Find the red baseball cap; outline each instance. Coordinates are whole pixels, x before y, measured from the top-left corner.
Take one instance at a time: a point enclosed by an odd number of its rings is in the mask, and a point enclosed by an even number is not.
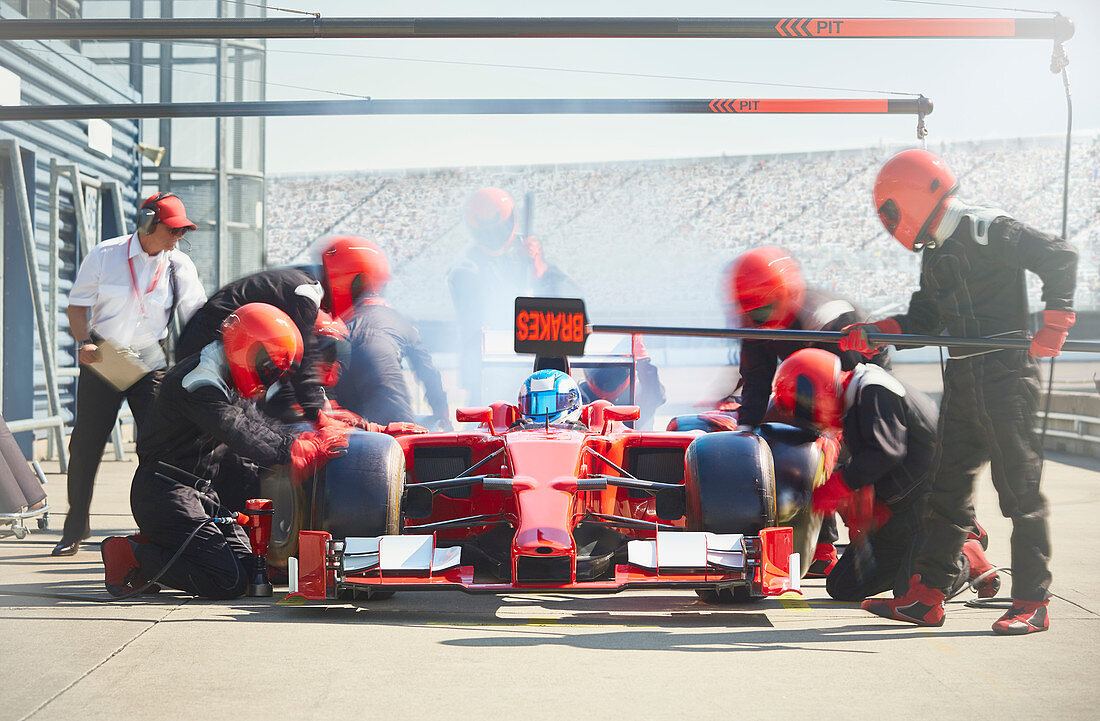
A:
[[[180,199],[172,194],[162,198],[156,202],[158,221],[172,228],[180,228],[189,227],[192,231],[197,229],[196,224],[186,217],[186,213],[184,205]],[[150,207],[153,200],[158,196],[154,195],[145,200],[143,207]]]

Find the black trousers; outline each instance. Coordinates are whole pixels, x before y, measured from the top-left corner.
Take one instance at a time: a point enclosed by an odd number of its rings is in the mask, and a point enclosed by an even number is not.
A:
[[[969,358],[948,360],[938,433],[938,456],[924,524],[924,540],[913,566],[928,587],[943,589],[949,586],[951,570],[973,522],[973,481],[985,463],[989,462],[1002,514],[1012,521],[1011,551],[1012,561],[1012,598],[1035,602],[1047,600],[1051,576],[1048,566],[1050,551],[1047,503],[1040,491],[1043,452],[1035,427],[1040,388],[1037,362],[1024,351],[1004,350]]]
[[[139,466],[131,490],[131,509],[141,531],[150,542],[138,545],[135,554],[144,576],[151,578],[168,562],[195,529],[199,529],[182,554],[157,582],[199,597],[215,599],[230,599],[240,597],[246,592],[253,566],[250,546],[247,535],[240,526],[215,524],[208,519],[222,514],[217,494],[213,491],[200,492],[196,488],[155,476],[151,470]]]
[[[922,498],[907,499],[891,507],[891,516],[881,528],[867,534],[857,542],[849,545],[826,580],[826,590],[834,600],[853,602],[859,601],[889,590],[897,597],[905,594],[909,587],[915,556],[923,541],[922,520],[925,504]],[[969,562],[960,551],[956,556],[949,584],[943,589],[950,595],[969,581]]]
[[[106,444],[114,427],[123,398],[128,401],[139,436],[144,425],[145,419],[153,404],[163,371],[152,371],[124,392],[118,391],[85,365],[81,365],[78,379],[75,417],[69,443],[69,460],[67,483],[69,510],[65,520],[62,539],[67,542],[78,541],[89,534],[89,513],[95,479]]]

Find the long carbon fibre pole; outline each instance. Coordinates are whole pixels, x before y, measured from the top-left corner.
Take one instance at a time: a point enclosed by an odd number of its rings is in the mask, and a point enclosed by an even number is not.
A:
[[[777,330],[759,329],[729,329],[612,325],[589,325],[588,330],[592,333],[640,334],[654,336],[671,336],[704,337],[764,340],[779,340],[811,342],[838,342],[849,334],[840,331]],[[910,334],[867,333],[868,343],[901,346],[935,346],[969,348],[979,350],[1013,349],[1028,350],[1031,344],[1031,340],[1016,338],[964,338]],[[1100,352],[1100,341],[1077,341],[1069,340],[1063,344],[1062,351]]]
[[[560,37],[577,38],[754,38],[758,39],[813,38],[1009,38],[1066,40],[1074,34],[1073,23],[1058,14],[1054,18],[1028,19],[1000,18],[783,18],[779,17],[697,18],[635,18],[613,17],[591,18],[502,18],[480,17],[433,18],[367,18],[363,17],[223,19],[139,19],[3,20],[0,24],[0,40],[67,39],[129,40],[302,38],[516,38]]]
[[[115,119],[213,117],[347,115],[526,114],[893,114],[926,115],[932,113],[933,105],[930,99],[922,97],[911,99],[786,99],[764,98],[655,99],[380,99],[313,101],[277,101],[13,106],[0,107],[0,121],[75,119]]]

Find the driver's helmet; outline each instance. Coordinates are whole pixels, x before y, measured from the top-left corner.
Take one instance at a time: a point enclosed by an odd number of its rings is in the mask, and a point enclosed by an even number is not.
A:
[[[545,369],[536,372],[529,376],[519,388],[518,403],[521,416],[526,420],[539,423],[558,423],[579,421],[582,404],[580,392],[577,383],[567,374],[559,370]]]

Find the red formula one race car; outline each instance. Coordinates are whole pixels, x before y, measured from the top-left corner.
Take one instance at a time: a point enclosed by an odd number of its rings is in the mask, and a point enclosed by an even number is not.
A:
[[[537,592],[606,593],[635,588],[693,588],[708,600],[745,600],[799,590],[799,579],[809,562],[819,519],[808,512],[809,495],[821,476],[821,457],[812,441],[794,429],[776,427],[763,433],[638,432],[623,425],[637,416],[637,406],[614,406],[599,400],[582,408],[579,423],[525,425],[517,406],[504,403],[457,411],[457,421],[480,424],[477,430],[392,436],[361,432],[351,435],[348,454],[332,460],[291,504],[299,520],[284,521],[282,546],[293,594],[307,599],[372,598],[403,590],[453,589],[494,593]],[[301,529],[294,544],[286,532],[296,527]]]

